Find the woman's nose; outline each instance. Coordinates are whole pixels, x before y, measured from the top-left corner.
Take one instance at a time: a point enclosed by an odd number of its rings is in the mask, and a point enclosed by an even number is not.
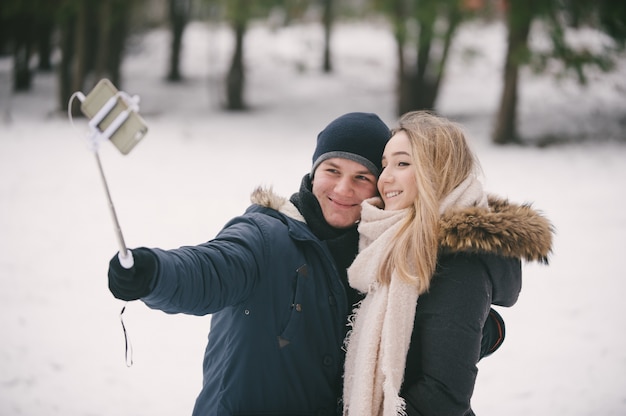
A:
[[[390,169],[389,168],[385,168],[381,173],[379,177],[379,181],[383,182],[388,183],[393,181],[393,176]]]

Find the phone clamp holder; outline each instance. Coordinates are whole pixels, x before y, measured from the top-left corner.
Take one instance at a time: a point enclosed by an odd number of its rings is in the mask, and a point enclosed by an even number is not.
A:
[[[88,138],[94,152],[97,152],[101,143],[109,140],[128,119],[132,112],[138,113],[140,99],[138,95],[130,96],[122,91],[118,91],[114,96],[110,97],[95,115],[91,119],[88,124],[90,131]],[[118,103],[119,98],[123,100],[126,108],[117,114],[111,123],[103,130],[99,127],[104,120],[109,116]],[[78,96],[79,100],[82,97]]]

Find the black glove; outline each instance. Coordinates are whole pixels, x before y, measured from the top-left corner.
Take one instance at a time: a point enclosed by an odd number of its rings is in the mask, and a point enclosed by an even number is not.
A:
[[[503,319],[495,310],[491,308],[487,320],[483,329],[481,344],[480,360],[481,359],[490,355],[498,349],[503,343],[505,336],[505,325]]]
[[[155,256],[149,249],[143,248],[132,249],[132,253],[134,260],[134,265],[129,270],[121,266],[117,253],[110,261],[108,273],[109,287],[110,291],[116,298],[127,301],[136,300],[142,298],[150,293],[150,284],[156,278],[157,266],[157,260]]]

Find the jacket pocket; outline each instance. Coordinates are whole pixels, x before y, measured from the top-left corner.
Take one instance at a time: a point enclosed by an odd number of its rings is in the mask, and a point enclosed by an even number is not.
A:
[[[291,310],[287,324],[278,338],[279,346],[282,348],[286,347],[289,343],[297,339],[299,328],[300,328],[307,305],[303,303],[309,279],[308,272],[308,266],[305,264],[297,268],[295,277],[292,301],[290,306]]]

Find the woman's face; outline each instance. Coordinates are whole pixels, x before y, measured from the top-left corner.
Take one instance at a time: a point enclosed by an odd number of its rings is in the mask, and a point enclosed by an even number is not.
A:
[[[409,138],[405,131],[399,131],[390,139],[385,148],[382,159],[383,170],[378,181],[378,189],[385,204],[385,210],[399,210],[411,206],[416,198],[418,193]]]

